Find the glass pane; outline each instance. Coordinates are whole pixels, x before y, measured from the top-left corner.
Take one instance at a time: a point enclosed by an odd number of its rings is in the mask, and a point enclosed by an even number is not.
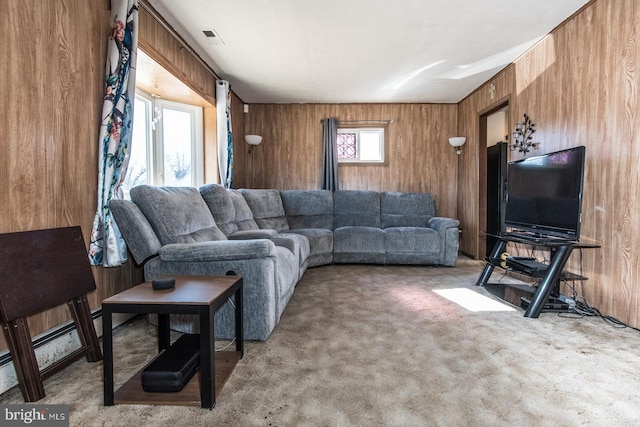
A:
[[[164,185],[171,186],[189,186],[193,185],[192,158],[192,127],[191,114],[187,112],[175,110],[165,107],[162,112],[163,130],[164,168]]]
[[[147,120],[150,104],[136,97],[134,107],[133,131],[130,152],[130,158],[125,179],[122,186],[125,196],[128,200],[130,189],[136,186],[148,183],[148,171],[147,160],[148,158],[147,145],[149,138]]]
[[[340,159],[352,159],[356,158],[356,133],[338,133],[337,136],[337,157]]]
[[[380,131],[362,131],[360,134],[360,148],[359,159],[365,161],[382,161],[382,136]]]

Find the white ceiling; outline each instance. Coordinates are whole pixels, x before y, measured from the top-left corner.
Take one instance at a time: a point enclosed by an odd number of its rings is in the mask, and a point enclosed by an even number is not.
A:
[[[510,63],[585,4],[587,0],[391,0],[150,0],[150,4],[169,22],[220,77],[230,81],[233,89],[245,103],[457,103]],[[223,43],[214,46],[203,34],[203,30],[213,30]]]

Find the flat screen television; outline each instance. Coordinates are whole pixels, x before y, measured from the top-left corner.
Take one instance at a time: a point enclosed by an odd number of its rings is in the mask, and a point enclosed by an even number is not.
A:
[[[586,150],[584,145],[572,148],[508,163],[507,171],[504,229],[525,234],[533,234],[537,237],[554,237],[577,241],[580,235],[585,156]]]

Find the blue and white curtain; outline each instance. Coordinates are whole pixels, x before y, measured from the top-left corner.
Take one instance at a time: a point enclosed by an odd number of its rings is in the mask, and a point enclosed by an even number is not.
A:
[[[105,77],[105,86],[99,136],[99,166],[97,210],[94,219],[89,252],[89,259],[92,265],[101,265],[107,267],[119,266],[127,260],[126,246],[109,210],[109,202],[114,198],[121,198],[121,185],[125,177],[131,150],[133,115],[133,107],[135,95],[135,73],[137,50],[138,26],[138,0],[111,0],[111,19],[112,29],[108,42]]]
[[[226,188],[232,188],[233,182],[233,145],[231,115],[231,94],[229,82],[224,80],[216,80],[216,99],[217,121],[218,158],[220,178],[220,183]]]

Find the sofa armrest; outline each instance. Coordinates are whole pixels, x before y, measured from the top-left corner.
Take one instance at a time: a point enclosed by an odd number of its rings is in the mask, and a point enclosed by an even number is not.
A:
[[[271,229],[251,229],[249,230],[240,230],[228,236],[228,239],[233,240],[240,240],[263,239],[269,239],[278,234],[277,230]]]
[[[450,218],[440,217],[433,217],[428,221],[427,225],[437,231],[442,236],[443,244],[443,254],[441,264],[447,266],[455,266],[458,254],[459,244],[459,220]]]
[[[437,231],[441,234],[445,233],[447,229],[452,228],[459,228],[459,220],[451,218],[441,217],[432,217],[427,221],[427,226]]]
[[[173,262],[196,262],[219,261],[246,259],[258,259],[276,256],[276,247],[274,243],[269,240],[263,239],[254,239],[256,240],[224,241],[213,241],[190,243],[181,243],[165,245],[161,248],[159,253],[162,261]]]
[[[143,265],[147,260],[156,256],[162,246],[150,223],[136,204],[130,200],[112,199],[109,204],[114,219],[137,265]]]

